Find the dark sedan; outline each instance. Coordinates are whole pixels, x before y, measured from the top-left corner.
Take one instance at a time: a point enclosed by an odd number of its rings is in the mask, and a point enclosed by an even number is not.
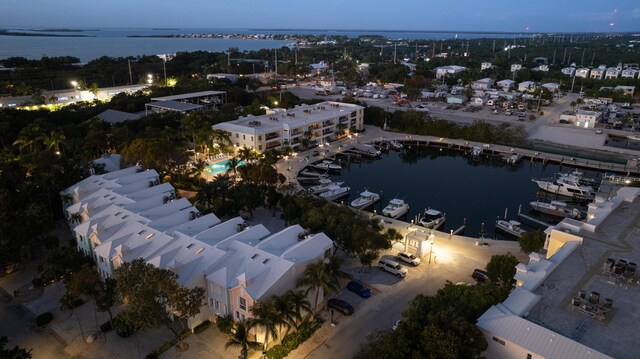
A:
[[[351,305],[344,301],[336,298],[333,298],[328,300],[328,307],[334,309],[338,310],[340,312],[345,315],[351,315],[354,313],[354,309]]]
[[[355,281],[352,281],[348,283],[347,288],[350,292],[351,291],[364,298],[368,298],[372,296],[371,290],[359,282]]]

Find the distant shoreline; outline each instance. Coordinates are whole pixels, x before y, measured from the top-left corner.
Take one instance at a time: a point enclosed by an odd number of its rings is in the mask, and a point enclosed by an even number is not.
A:
[[[94,36],[81,35],[67,34],[63,35],[59,34],[33,33],[19,32],[17,32],[6,30],[0,30],[0,36],[12,36],[35,37],[96,37]]]

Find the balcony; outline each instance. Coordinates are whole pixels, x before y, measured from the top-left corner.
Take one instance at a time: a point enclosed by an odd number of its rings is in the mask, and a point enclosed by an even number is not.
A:
[[[331,121],[327,121],[323,122],[323,127],[325,127],[334,126],[335,124],[335,123],[332,119]]]
[[[270,133],[266,135],[265,136],[265,141],[267,141],[275,139],[281,137],[281,134],[276,132],[277,133]]]

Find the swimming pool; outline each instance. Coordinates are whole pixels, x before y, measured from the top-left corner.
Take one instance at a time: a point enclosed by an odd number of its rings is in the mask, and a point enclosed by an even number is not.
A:
[[[216,175],[227,171],[228,169],[228,164],[229,160],[224,160],[226,161],[219,162],[206,167],[206,173],[212,175]],[[239,161],[238,166],[242,166],[246,164],[246,162],[244,161]]]

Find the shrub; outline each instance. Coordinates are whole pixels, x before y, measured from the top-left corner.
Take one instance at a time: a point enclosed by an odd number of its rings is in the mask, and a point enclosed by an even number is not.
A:
[[[194,333],[197,334],[198,334],[206,330],[211,324],[212,323],[208,320],[205,321],[194,328]]]
[[[53,318],[53,317],[52,313],[48,312],[45,312],[37,317],[36,320],[36,325],[40,327],[45,325],[51,322]]]
[[[106,333],[112,330],[112,325],[110,321],[108,321],[100,325],[100,330],[104,333]]]
[[[286,357],[289,353],[295,349],[302,343],[309,339],[316,330],[321,327],[323,321],[319,320],[312,321],[304,321],[299,327],[297,331],[289,334],[284,337],[281,343],[268,350],[266,354],[267,358],[274,359],[281,359]]]

